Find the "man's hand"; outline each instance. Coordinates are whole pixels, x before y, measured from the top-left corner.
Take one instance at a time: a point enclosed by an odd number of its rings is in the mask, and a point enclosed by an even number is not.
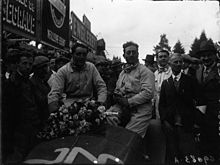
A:
[[[119,115],[110,115],[106,117],[107,123],[114,126],[118,126],[120,124],[120,120],[118,116]]]

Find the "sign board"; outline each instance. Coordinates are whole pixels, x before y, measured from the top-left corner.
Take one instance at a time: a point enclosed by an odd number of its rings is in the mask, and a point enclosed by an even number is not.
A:
[[[91,31],[91,23],[88,18],[84,15],[83,16],[83,23],[88,30]]]
[[[104,50],[105,50],[105,43],[104,39],[101,39],[97,41],[97,49]]]
[[[69,47],[69,0],[42,0],[42,42],[57,48],[64,49],[68,47]]]
[[[97,39],[95,35],[87,28],[86,27],[83,22],[81,22],[79,18],[76,16],[74,12],[71,12],[72,26],[72,37],[75,38],[80,41],[87,45],[89,47],[95,50],[96,48],[96,43]]]
[[[4,29],[13,33],[23,36],[27,38],[34,39],[32,40],[36,39],[36,15],[37,1],[35,0],[2,0],[2,9],[3,25],[3,29]]]

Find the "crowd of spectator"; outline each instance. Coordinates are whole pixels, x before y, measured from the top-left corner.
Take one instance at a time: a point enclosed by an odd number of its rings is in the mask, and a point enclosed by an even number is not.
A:
[[[70,59],[66,56],[53,57],[49,58],[48,54],[42,54],[17,48],[8,50],[3,60],[2,79],[2,105],[3,113],[2,117],[3,161],[7,163],[14,163],[23,161],[32,148],[41,142],[36,136],[37,132],[43,128],[50,113],[57,111],[60,105],[60,101],[70,104],[75,100],[81,99],[82,100],[94,98],[110,112],[118,112],[113,115],[107,117],[107,122],[112,125],[116,126],[120,126],[137,133],[144,139],[146,139],[148,126],[152,124],[152,120],[156,121],[164,135],[166,140],[166,158],[169,163],[179,163],[183,161],[193,162],[195,158],[207,156],[209,160],[220,161],[220,79],[220,60],[217,55],[217,51],[215,47],[206,42],[202,42],[198,52],[200,59],[195,58],[185,54],[176,53],[172,53],[166,50],[159,50],[156,54],[156,61],[154,56],[146,54],[145,65],[139,63],[138,43],[130,42],[126,42],[123,46],[123,53],[126,63],[116,60],[107,60],[96,62],[91,62],[87,61],[88,48],[84,45],[78,43],[74,45],[70,54]],[[144,154],[148,154],[146,150]]]

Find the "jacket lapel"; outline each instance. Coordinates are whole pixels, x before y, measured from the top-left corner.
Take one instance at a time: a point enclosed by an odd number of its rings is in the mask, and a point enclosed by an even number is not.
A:
[[[184,89],[185,87],[184,86],[186,83],[185,84],[186,80],[186,75],[182,74],[181,75],[179,82],[179,88],[178,92],[184,93]]]
[[[176,90],[172,76],[171,75],[168,79],[168,84],[169,82],[170,87],[172,90],[173,91],[177,92],[176,91]]]
[[[206,84],[207,83],[214,78],[215,78],[218,73],[217,71],[217,67],[214,67],[209,73],[204,83]]]

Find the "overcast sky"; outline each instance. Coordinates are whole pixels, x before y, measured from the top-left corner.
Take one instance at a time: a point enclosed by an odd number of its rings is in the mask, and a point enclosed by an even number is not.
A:
[[[153,46],[159,43],[160,37],[161,34],[165,33],[169,41],[169,44],[172,48],[178,39],[181,41],[187,54],[195,37],[199,37],[203,29],[204,29],[208,38],[212,38],[214,42],[220,41],[220,20],[219,3],[216,1],[170,1],[163,2],[159,1],[156,2],[144,0],[70,0],[70,11],[73,11],[81,21],[84,13],[91,22],[91,32],[99,37],[97,39],[104,38],[106,45],[107,57],[112,59],[113,55],[121,57],[123,52],[122,48],[122,44],[127,41],[133,41],[139,44],[139,59],[145,58],[146,54],[153,54]],[[140,60],[141,64],[142,60]]]

